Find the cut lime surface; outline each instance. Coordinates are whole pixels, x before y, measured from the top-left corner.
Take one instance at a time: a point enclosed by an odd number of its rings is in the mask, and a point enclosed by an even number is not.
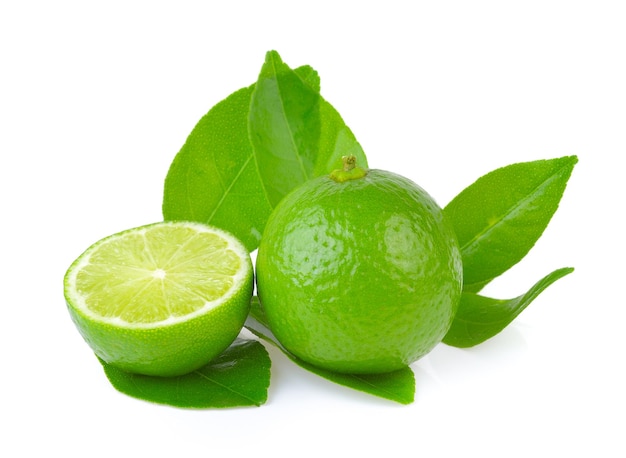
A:
[[[238,239],[222,230],[198,223],[186,222],[161,222],[124,231],[105,238],[92,245],[69,267],[64,280],[64,293],[71,317],[84,338],[101,359],[126,371],[151,375],[170,376],[184,374],[203,366],[227,348],[239,334],[248,312],[253,283],[252,264],[248,251]]]

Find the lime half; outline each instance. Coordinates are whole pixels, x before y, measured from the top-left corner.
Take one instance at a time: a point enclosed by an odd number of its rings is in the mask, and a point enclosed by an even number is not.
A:
[[[248,313],[253,284],[253,270],[249,253],[240,241],[227,232],[200,223],[184,222],[161,222],[124,231],[105,238],[92,245],[69,267],[64,280],[64,293],[70,314],[80,333],[100,359],[123,370],[149,375],[172,376],[188,373],[206,364],[226,349],[239,334]]]

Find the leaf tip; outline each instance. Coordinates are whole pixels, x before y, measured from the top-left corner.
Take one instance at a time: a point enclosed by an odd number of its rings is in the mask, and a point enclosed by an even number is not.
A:
[[[266,52],[266,62],[275,61],[282,64],[282,60],[278,51],[274,50],[270,50]]]
[[[553,276],[557,278],[561,278],[565,276],[574,272],[575,268],[573,267],[564,267],[556,270],[552,273]]]
[[[565,159],[572,169],[578,163],[579,159],[577,155],[569,155],[571,156],[566,156],[562,159]]]

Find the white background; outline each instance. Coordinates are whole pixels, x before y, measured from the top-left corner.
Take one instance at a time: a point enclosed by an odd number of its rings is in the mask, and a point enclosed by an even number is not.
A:
[[[265,0],[254,2],[67,2],[0,2],[0,171],[2,298],[0,319],[2,456],[120,456],[211,455],[221,452],[234,456],[277,456],[317,454],[455,456],[625,456],[624,300],[624,170],[620,160],[626,151],[626,8],[620,1],[349,1],[286,2]],[[322,76],[322,94],[338,109],[365,149],[372,167],[403,173],[429,191],[442,206],[482,174],[510,163],[575,154],[580,157],[560,207],[546,232],[528,257],[485,291],[503,299],[523,293],[542,276],[559,267],[574,266],[576,271],[550,287],[504,332],[476,349],[460,350],[441,345],[413,366],[417,383],[415,403],[405,407],[336,386],[298,368],[272,348],[272,383],[267,404],[259,408],[193,411],[155,405],[124,396],[110,387],[97,360],[74,328],[65,307],[61,282],[66,268],[88,245],[113,232],[160,220],[163,180],[172,159],[197,121],[219,100],[255,80],[267,50],[276,49],[291,67],[310,63]]]

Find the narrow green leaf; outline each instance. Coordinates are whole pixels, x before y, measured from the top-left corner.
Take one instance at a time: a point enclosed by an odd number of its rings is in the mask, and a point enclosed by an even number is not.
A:
[[[291,190],[312,177],[312,172],[316,159],[320,132],[319,101],[319,93],[308,85],[282,61],[276,51],[267,52],[265,63],[261,69],[251,101],[249,117],[249,134],[255,152],[256,162],[270,204],[274,206]]]
[[[260,73],[251,101],[249,117],[249,133],[254,152],[256,163],[267,199],[273,207],[289,192],[312,177],[328,173],[341,164],[341,156],[355,154],[361,166],[367,166],[365,156],[360,146],[335,109],[321,97],[318,90],[284,63],[277,52],[269,51]]]
[[[130,396],[151,402],[186,408],[222,408],[242,406],[260,406],[266,402],[270,378],[271,361],[265,348],[257,341],[238,338],[226,351],[210,364],[184,376],[163,378],[127,373],[107,364],[101,360],[106,376],[114,387],[119,391]]]
[[[576,155],[561,158],[513,164],[490,172],[465,189],[443,209],[452,223],[461,247],[464,270],[464,291],[477,293],[482,287],[520,261],[534,245],[544,231],[556,210],[577,159]]]
[[[534,285],[527,293],[510,300],[502,300],[490,298],[467,292],[463,293],[460,305],[451,327],[442,341],[448,345],[465,348],[477,345],[496,335],[512,322],[538,295],[557,280],[572,272],[574,268],[563,268],[555,271],[546,276]]]
[[[245,325],[247,329],[262,339],[276,346],[290,359],[299,366],[334,383],[344,386],[369,394],[406,405],[414,402],[415,384],[414,372],[408,366],[395,372],[383,374],[341,374],[316,367],[298,358],[283,347],[273,335],[267,324],[263,310],[256,295],[252,300],[251,312]]]
[[[222,228],[232,233],[242,241],[250,252],[257,248],[267,219],[273,207],[267,199],[262,186],[248,135],[248,113],[255,84],[237,91],[214,106],[196,125],[170,166],[165,181],[162,208],[164,220],[185,220],[202,222]],[[319,77],[314,69],[308,65],[295,70],[296,74],[313,87],[319,88]]]

